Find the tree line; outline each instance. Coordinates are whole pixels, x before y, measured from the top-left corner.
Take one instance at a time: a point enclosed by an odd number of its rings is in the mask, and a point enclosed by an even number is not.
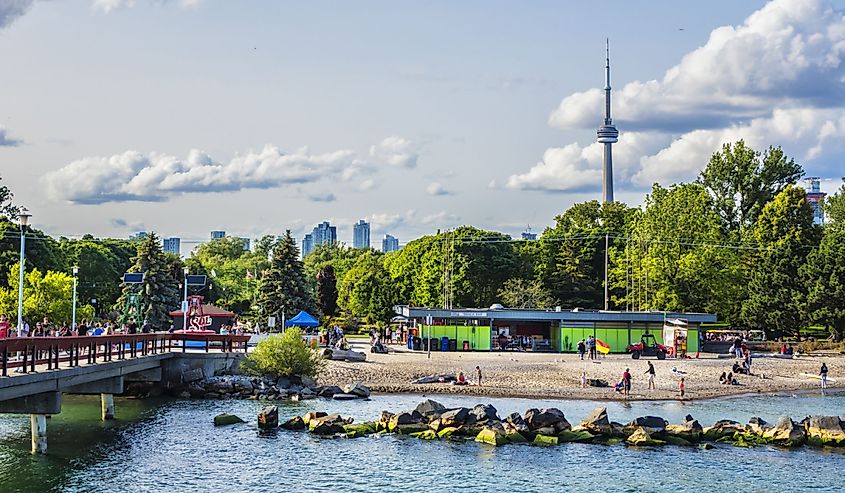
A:
[[[79,298],[86,314],[117,318],[125,315],[132,298],[141,317],[160,327],[170,323],[167,312],[180,306],[183,269],[207,276],[207,284],[190,291],[249,320],[266,324],[267,317],[289,318],[302,309],[338,323],[386,324],[394,314],[393,305],[484,307],[497,303],[516,308],[605,308],[605,262],[607,258],[608,308],[618,310],[657,310],[717,313],[720,320],[740,328],[766,330],[771,336],[798,335],[812,325],[822,326],[837,340],[845,330],[845,185],[824,201],[825,226],[816,225],[804,190],[797,185],[805,171],[777,146],[758,152],[739,140],[713,154],[695,182],[652,187],[641,207],[591,201],[575,204],[557,216],[536,241],[516,240],[503,233],[465,226],[412,240],[402,250],[385,254],[371,249],[353,249],[341,244],[319,246],[303,259],[289,230],[282,237],[264,236],[251,251],[245,249],[241,239],[228,237],[200,245],[186,260],[164,253],[155,233],[141,241],[99,239],[86,235],[80,239],[52,238],[36,230],[27,235],[27,298],[43,300],[65,296],[70,265],[80,266]],[[16,313],[19,228],[12,220],[16,211],[9,190],[0,186],[0,286],[0,313]],[[34,318],[69,316],[66,305],[33,302],[24,312]],[[120,286],[120,274],[130,271],[145,272],[144,285]]]

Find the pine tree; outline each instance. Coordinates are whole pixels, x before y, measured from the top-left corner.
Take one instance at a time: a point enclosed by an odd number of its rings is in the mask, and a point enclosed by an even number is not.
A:
[[[299,251],[289,229],[284,237],[274,245],[271,254],[270,269],[262,279],[259,289],[259,303],[264,316],[273,316],[280,320],[283,314],[287,317],[294,316],[300,310],[315,312],[314,301],[308,289],[304,273],[303,263],[299,258]]]
[[[135,293],[139,294],[140,300],[140,315],[135,321],[140,325],[145,321],[149,322],[155,330],[162,330],[168,327],[171,321],[169,312],[179,307],[180,299],[178,273],[178,265],[170,260],[163,251],[159,239],[155,233],[151,233],[137,246],[137,254],[133,259],[129,272],[143,273],[143,283],[139,285],[133,284],[124,285],[122,293],[117,304],[119,310],[125,313],[126,305],[129,301],[129,295]]]
[[[338,307],[337,302],[338,296],[336,275],[334,269],[331,265],[326,265],[320,269],[316,276],[317,284],[317,290],[316,294],[318,307],[323,314],[328,317],[336,316]]]

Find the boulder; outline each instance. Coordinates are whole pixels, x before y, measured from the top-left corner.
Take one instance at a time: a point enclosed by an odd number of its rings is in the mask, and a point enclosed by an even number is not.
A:
[[[428,429],[423,431],[410,433],[410,436],[426,440],[434,440],[439,438],[436,431]]]
[[[774,444],[789,447],[793,447],[801,445],[806,442],[806,436],[804,428],[795,423],[789,416],[782,416],[774,426],[768,428],[763,432],[762,437],[767,441]]]
[[[447,439],[452,437],[455,433],[459,431],[459,428],[455,427],[446,427],[437,432],[438,437],[442,439]]]
[[[303,423],[304,421],[305,426],[309,426],[311,420],[321,418],[327,416],[327,413],[323,412],[315,411],[311,411],[302,416]]]
[[[333,394],[332,399],[337,400],[355,400],[359,398],[357,395],[346,393]]]
[[[446,409],[443,405],[437,402],[430,399],[426,399],[418,404],[415,409],[415,411],[426,417],[430,417],[442,414]]]
[[[661,433],[666,429],[667,421],[662,418],[654,416],[644,416],[642,417],[638,417],[632,420],[625,428],[626,435],[629,430],[632,434],[638,428],[643,428],[650,434]]]
[[[469,410],[466,408],[458,408],[443,411],[440,416],[441,426],[446,427],[459,427],[465,424],[469,415]]]
[[[320,397],[330,398],[337,394],[343,393],[343,391],[340,387],[336,386],[323,386],[318,389],[317,394]]]
[[[355,438],[371,434],[376,432],[376,428],[374,423],[362,423],[358,424],[346,424],[342,425],[345,432],[347,438]]]
[[[295,416],[280,425],[282,429],[291,430],[302,430],[306,428],[306,424],[301,416]]]
[[[843,421],[837,416],[810,416],[805,422],[805,426],[807,442],[813,445],[845,446],[845,429],[843,429]]]
[[[349,424],[341,416],[334,414],[310,420],[308,427],[310,432],[319,435],[329,435],[341,433],[345,433],[344,425]]]
[[[535,431],[541,428],[551,427],[555,428],[556,432],[561,432],[571,429],[571,425],[566,419],[563,412],[555,408],[541,409],[543,410],[529,409],[525,414],[525,422],[530,430]]]
[[[507,439],[504,430],[501,426],[485,426],[475,437],[476,442],[484,443],[496,446],[507,444]]]
[[[702,438],[709,441],[716,441],[722,438],[729,437],[733,437],[735,433],[745,433],[747,430],[746,426],[735,421],[727,420],[720,420],[712,426],[703,429]]]
[[[222,413],[214,417],[214,426],[222,426],[240,423],[244,423],[244,421],[240,418],[238,416],[226,413]]]
[[[682,424],[670,424],[666,426],[663,434],[665,438],[672,437],[679,438],[691,442],[698,442],[701,438],[703,429],[697,420],[692,419],[690,415]]]
[[[226,393],[231,393],[235,391],[234,385],[231,380],[225,379],[215,379],[208,381],[205,386],[209,392]]]
[[[532,433],[535,433],[541,435],[545,435],[549,436],[554,435],[556,434],[555,427],[553,426],[545,426],[547,427],[542,427],[535,430],[532,430]]]
[[[649,446],[662,445],[666,443],[665,441],[654,439],[651,436],[645,428],[639,426],[626,440],[626,444],[633,446]]]
[[[612,428],[607,413],[606,408],[602,407],[596,409],[581,423],[581,427],[595,435],[603,435],[608,436],[612,434]]]
[[[347,394],[351,394],[361,398],[368,398],[370,395],[370,391],[368,387],[363,384],[359,382],[356,382],[351,384],[347,385],[343,388],[343,392]]]
[[[508,443],[524,443],[528,441],[527,437],[521,433],[512,429],[510,430],[506,429],[505,437]]]
[[[559,441],[557,436],[551,436],[537,433],[534,438],[533,443],[537,445],[549,446],[554,445],[558,445]]]
[[[280,377],[275,381],[275,386],[279,389],[286,389],[290,387],[291,383],[290,379],[287,377]]]
[[[562,432],[557,435],[559,443],[576,442],[588,442],[594,439],[596,436],[589,432],[585,430],[568,430]]]
[[[278,417],[278,410],[277,406],[264,406],[259,412],[257,417],[259,428],[265,430],[274,429],[279,426]]]
[[[399,433],[404,430],[407,434],[407,430],[414,428],[419,428],[414,431],[422,431],[428,428],[428,425],[422,423],[423,419],[422,415],[415,411],[411,412],[402,412],[392,416],[389,421],[388,428],[389,431]]]
[[[771,427],[764,419],[757,417],[752,417],[749,421],[747,428],[748,431],[756,434],[761,435],[768,429]]]
[[[507,424],[516,432],[522,433],[529,432],[530,428],[526,422],[518,412],[514,412],[507,416],[506,419]]]
[[[310,387],[312,388],[317,386],[316,380],[313,378],[309,376],[301,376],[300,379],[302,385],[306,387]]]
[[[496,408],[488,404],[478,404],[471,409],[467,418],[467,424],[478,423],[485,423],[489,421],[500,421],[499,417],[498,417]]]
[[[203,395],[204,400],[205,399],[218,399],[222,398],[222,394],[215,392],[208,392]]]
[[[188,386],[186,390],[190,395],[190,397],[195,398],[202,398],[206,394],[206,390],[201,384],[194,382]]]
[[[195,368],[195,369],[184,371],[181,375],[183,383],[189,383],[198,381],[203,380],[205,376],[202,368]]]

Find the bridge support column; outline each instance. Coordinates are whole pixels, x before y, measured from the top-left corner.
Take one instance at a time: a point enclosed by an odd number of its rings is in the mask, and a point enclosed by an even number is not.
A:
[[[47,441],[46,420],[47,416],[44,414],[31,414],[31,436],[32,454],[47,454]]]
[[[113,394],[107,393],[101,393],[101,400],[102,420],[113,420],[115,416],[114,399]]]

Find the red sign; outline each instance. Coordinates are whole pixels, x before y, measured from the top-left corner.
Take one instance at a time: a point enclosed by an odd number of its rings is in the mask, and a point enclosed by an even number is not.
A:
[[[212,320],[211,316],[206,315],[204,316],[192,317],[190,320],[190,330],[204,330],[212,325]]]

